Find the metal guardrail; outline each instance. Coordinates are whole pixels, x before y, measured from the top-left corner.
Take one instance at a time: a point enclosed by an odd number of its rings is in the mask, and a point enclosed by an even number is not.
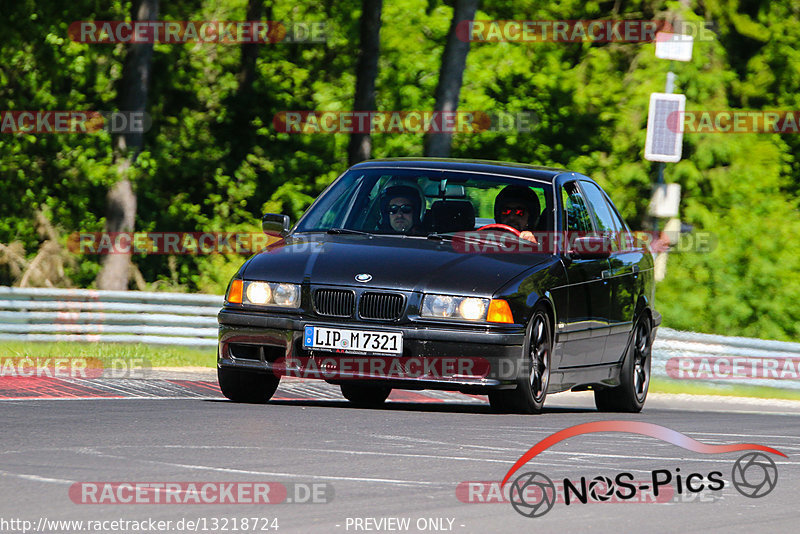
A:
[[[111,291],[0,287],[0,340],[27,341],[60,341],[111,342],[193,346],[215,346],[217,342],[217,314],[223,303],[222,296],[128,291]]]
[[[746,372],[752,368],[752,362],[762,364],[768,360],[790,359],[789,366],[794,372],[786,372],[787,379],[761,378],[696,379],[686,381],[724,385],[739,385],[760,386],[787,389],[800,389],[800,381],[797,377],[800,373],[800,343],[786,342],[753,338],[713,335],[659,328],[653,348],[652,375],[657,377],[668,378],[667,363],[670,359],[677,358],[711,362],[707,369],[715,367],[714,358],[724,358],[727,362],[726,372],[730,372],[739,359],[744,365],[742,370]],[[783,374],[784,368],[778,368],[776,373],[779,377]],[[695,370],[690,374],[708,376]]]
[[[217,346],[217,314],[223,303],[223,296],[147,292],[16,288],[0,286],[0,340],[27,341],[74,341],[134,343],[204,347]],[[800,343],[703,334],[660,328],[653,349],[652,373],[657,377],[667,378],[666,364],[672,358],[787,358],[800,359]],[[696,380],[692,382],[758,385],[772,387],[800,389],[800,380],[737,379],[733,380]]]

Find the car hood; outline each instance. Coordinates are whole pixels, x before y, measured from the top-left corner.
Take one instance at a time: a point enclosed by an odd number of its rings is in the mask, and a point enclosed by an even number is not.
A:
[[[250,259],[241,272],[243,279],[298,283],[306,281],[316,284],[357,286],[415,291],[436,292],[490,296],[511,280],[526,271],[547,262],[552,257],[545,254],[523,253],[490,254],[464,253],[453,250],[452,242],[400,236],[299,234],[277,242]],[[357,274],[369,274],[371,281],[361,284],[354,279]]]

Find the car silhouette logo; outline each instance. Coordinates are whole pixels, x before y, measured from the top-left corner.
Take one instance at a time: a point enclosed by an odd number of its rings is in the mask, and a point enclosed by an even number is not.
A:
[[[356,274],[355,279],[356,281],[364,283],[369,282],[372,278],[371,274],[366,273]]]

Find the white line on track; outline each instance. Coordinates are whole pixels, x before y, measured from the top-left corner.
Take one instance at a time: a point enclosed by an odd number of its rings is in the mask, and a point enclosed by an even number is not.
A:
[[[787,435],[767,435],[751,433],[719,433],[713,432],[695,431],[697,432],[692,432],[693,434],[722,436],[743,437],[751,439],[755,437],[758,438],[782,438],[798,440],[800,443],[800,435],[795,435],[791,436]]]
[[[559,455],[567,455],[577,459],[582,457],[605,458],[617,458],[629,460],[652,460],[685,461],[724,462],[730,461],[730,458],[726,459],[720,458],[691,458],[679,456],[661,456],[639,455],[635,456],[627,455],[604,453],[592,453],[576,451],[556,451],[549,449],[541,454],[544,455],[548,454]],[[448,443],[439,441],[416,438],[409,438],[401,436],[393,436],[379,435],[375,437],[391,440],[409,441],[427,444],[437,444],[452,447],[460,447],[472,449],[488,449],[502,451],[516,452],[519,454],[529,449],[504,448],[474,445]],[[782,461],[776,461],[776,464],[791,465],[800,465],[800,462]],[[654,440],[654,444],[669,446]],[[751,435],[751,439],[760,437]]]
[[[382,483],[403,486],[447,487],[449,483],[411,480],[377,478],[363,477],[351,477],[332,475],[319,475],[250,470],[227,468],[194,464],[185,464],[106,454],[84,448],[81,452],[97,456],[151,464],[182,468],[192,470],[219,472],[248,475],[273,476],[300,479],[338,480],[345,481]]]
[[[45,477],[34,475],[20,473],[16,473],[5,471],[0,470],[0,475],[23,479],[32,481],[49,483],[56,484],[60,484],[64,485],[67,484],[72,485],[78,481],[57,478]]]
[[[498,463],[505,464],[510,467],[514,463],[514,458],[502,459],[496,459],[469,457],[461,457],[441,455],[413,454],[380,452],[374,451],[358,451],[340,450],[301,448],[295,450],[302,450],[312,452],[321,452],[336,453],[356,455],[368,455],[394,457],[407,457],[462,461],[468,461],[484,463]],[[571,467],[580,468],[585,467],[585,463],[582,458],[571,458],[564,460],[551,458],[549,461],[537,464],[557,467]],[[601,464],[594,462],[593,467],[607,467],[614,468],[619,466],[611,464]],[[645,473],[650,473],[652,470],[642,469],[628,469],[626,470]]]

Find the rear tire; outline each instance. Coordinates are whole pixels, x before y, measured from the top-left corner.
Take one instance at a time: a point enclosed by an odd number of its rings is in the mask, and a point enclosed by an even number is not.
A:
[[[392,391],[392,388],[385,386],[377,386],[357,384],[341,383],[340,388],[343,396],[354,405],[358,407],[373,408],[382,406]]]
[[[529,325],[523,347],[523,356],[517,377],[517,387],[513,390],[500,390],[490,391],[488,395],[491,407],[496,411],[503,413],[512,413],[535,414],[541,413],[545,400],[549,382],[552,351],[552,333],[549,315],[540,308],[535,311]]]
[[[218,367],[218,383],[221,391],[225,397],[235,402],[263,404],[269,401],[274,394],[280,382],[280,378],[269,374],[222,367]]]
[[[640,316],[633,331],[632,340],[627,352],[620,374],[620,380],[621,384],[617,387],[595,390],[594,394],[596,407],[600,411],[637,413],[641,411],[644,405],[649,387],[652,346],[650,340],[652,329],[650,319],[646,313]]]

